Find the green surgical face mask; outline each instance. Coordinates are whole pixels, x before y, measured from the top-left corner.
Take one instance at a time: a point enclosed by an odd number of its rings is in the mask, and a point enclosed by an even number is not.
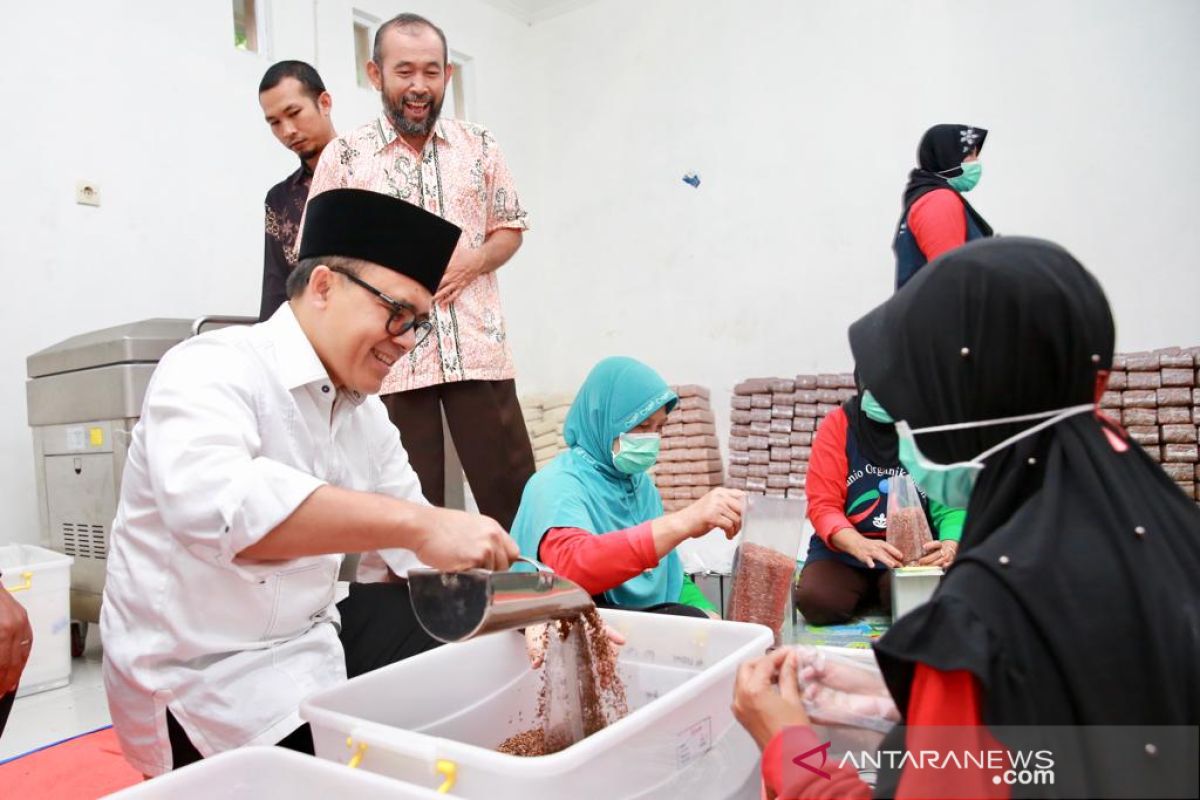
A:
[[[860,406],[868,418],[876,422],[883,423],[894,423],[894,419],[878,402],[873,396],[869,390],[865,390],[860,400]]]
[[[962,171],[961,175],[947,179],[948,183],[956,190],[960,192],[969,192],[978,184],[982,170],[982,163],[977,159],[973,161],[965,162],[961,165]]]
[[[644,472],[656,463],[660,450],[660,435],[655,433],[622,433],[618,439],[618,449],[613,456],[614,466],[621,472],[632,475]]]

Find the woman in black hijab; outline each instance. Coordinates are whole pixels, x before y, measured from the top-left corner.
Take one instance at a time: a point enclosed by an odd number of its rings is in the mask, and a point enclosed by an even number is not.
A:
[[[903,197],[903,210],[893,242],[896,264],[896,290],[900,288],[927,263],[944,253],[969,241],[993,236],[993,229],[962,195],[978,183],[983,168],[979,158],[988,133],[986,129],[955,124],[941,124],[932,127],[923,135],[918,150],[918,167],[912,170]]]
[[[970,492],[960,554],[929,603],[905,616],[874,647],[887,687],[909,726],[941,723],[1021,726],[1054,752],[1055,794],[1068,797],[1189,796],[1196,791],[1196,728],[1099,730],[1096,726],[1197,726],[1200,715],[1200,510],[1175,487],[1160,467],[1095,407],[1112,361],[1115,328],[1099,283],[1063,249],[1043,240],[1008,238],[969,244],[949,254],[849,329],[851,346],[864,384],[899,424],[901,461],[932,496]],[[751,732],[808,722],[800,708],[788,700],[796,666],[778,655],[774,694],[762,688],[761,674],[772,665],[757,664],[759,682],[743,681],[736,705]],[[880,773],[879,796],[913,796],[922,779],[905,771]],[[995,734],[1011,748],[1031,743],[1010,731]],[[897,728],[884,747],[903,746],[905,731]],[[907,746],[916,750],[910,726]]]

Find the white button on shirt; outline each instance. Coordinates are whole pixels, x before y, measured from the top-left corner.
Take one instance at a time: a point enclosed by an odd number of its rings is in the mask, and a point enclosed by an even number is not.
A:
[[[333,595],[342,555],[328,555],[273,562],[242,560],[236,555],[268,534],[323,483],[425,503],[417,477],[379,398],[332,390],[332,382],[286,302],[269,321],[254,326],[223,329],[187,340],[165,354],[151,380],[140,421],[134,428],[111,537],[101,618],[105,683],[114,724],[127,759],[144,774],[157,775],[172,768],[164,710],[168,708],[203,756],[249,744],[273,744],[302,724],[297,711],[303,697],[347,679]],[[400,575],[420,563],[409,550],[381,551],[384,561]]]

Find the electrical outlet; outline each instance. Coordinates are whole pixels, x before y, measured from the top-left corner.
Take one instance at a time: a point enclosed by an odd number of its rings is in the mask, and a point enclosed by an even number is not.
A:
[[[76,192],[76,200],[78,204],[94,206],[100,206],[101,202],[100,188],[97,184],[85,181],[81,181],[77,183]]]

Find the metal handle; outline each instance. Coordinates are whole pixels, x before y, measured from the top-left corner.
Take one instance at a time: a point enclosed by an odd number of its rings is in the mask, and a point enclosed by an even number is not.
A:
[[[196,318],[192,323],[191,336],[199,335],[205,325],[214,324],[224,324],[228,325],[237,324],[241,324],[250,325],[258,322],[258,318],[245,316],[235,316],[207,315]]]
[[[27,571],[20,574],[22,575],[23,581],[21,585],[14,587],[6,587],[8,592],[13,593],[29,590],[32,588],[32,583],[33,571]]]
[[[548,566],[532,558],[519,555],[515,562],[524,562],[529,564],[535,568],[539,572],[543,572],[551,574],[555,574],[554,570]]]

